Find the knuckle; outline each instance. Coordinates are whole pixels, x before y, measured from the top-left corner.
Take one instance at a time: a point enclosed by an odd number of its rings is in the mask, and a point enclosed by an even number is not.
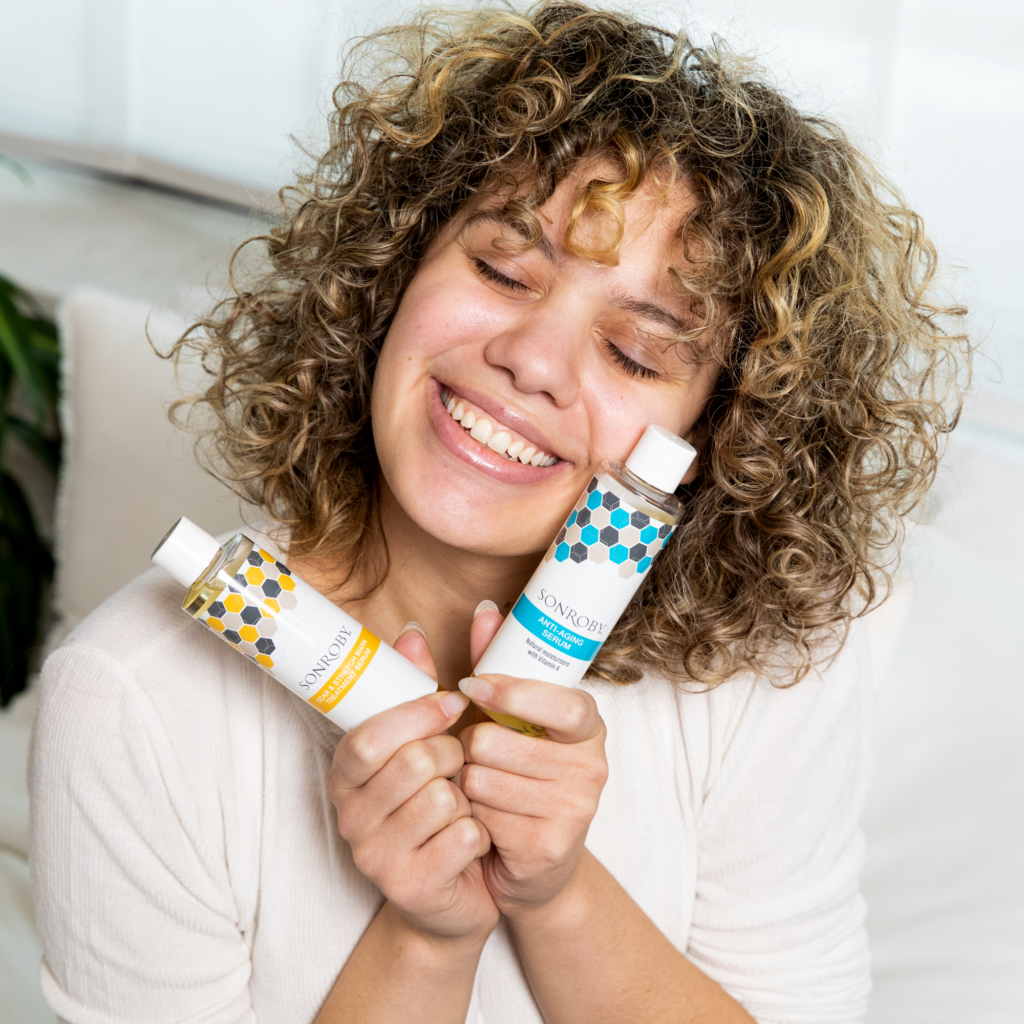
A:
[[[334,805],[338,807],[342,800],[346,791],[340,771],[336,766],[332,766],[328,773],[326,781],[326,791],[329,798]]]
[[[403,772],[417,779],[429,779],[436,773],[437,764],[434,755],[428,744],[422,741],[415,741],[404,745],[401,758]]]
[[[468,852],[476,849],[484,838],[482,825],[470,816],[458,819],[452,826],[460,848]]]
[[[460,740],[453,736],[444,735],[436,738],[438,742],[437,760],[439,768],[443,767],[445,776],[454,775],[465,762],[465,750]]]
[[[373,848],[367,844],[352,845],[352,855],[353,861],[358,870],[365,876],[372,879],[380,878],[380,860]]]
[[[356,764],[362,767],[370,767],[376,764],[378,755],[376,745],[372,737],[366,732],[357,729],[347,735],[349,758]]]
[[[495,730],[499,730],[503,727],[496,724],[488,723],[481,723],[473,728],[469,736],[466,746],[466,758],[467,762],[483,760],[489,752],[493,750],[495,738]]]
[[[431,781],[426,788],[427,795],[434,808],[439,812],[452,812],[457,806],[457,799],[454,792],[454,786],[446,779],[438,778]]]
[[[591,710],[585,700],[578,698],[590,696],[574,690],[575,699],[569,704],[565,720],[567,729],[573,732],[579,732],[584,728],[591,714]]]
[[[346,841],[356,834],[356,824],[352,810],[349,806],[344,804],[338,807],[337,812],[338,832]]]
[[[592,760],[585,762],[582,767],[582,775],[586,781],[600,789],[604,786],[608,778],[608,768],[607,763],[603,758],[596,761]]]
[[[481,794],[480,778],[482,774],[478,765],[471,763],[467,763],[462,769],[460,773],[460,785],[463,792],[469,799],[478,798]]]

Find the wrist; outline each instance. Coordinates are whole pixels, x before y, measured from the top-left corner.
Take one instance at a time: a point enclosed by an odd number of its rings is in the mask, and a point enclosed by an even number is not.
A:
[[[585,847],[575,868],[564,886],[548,899],[541,901],[509,901],[498,906],[514,930],[522,928],[541,929],[568,927],[588,908],[588,894],[593,874],[593,869],[597,862]]]
[[[395,948],[402,950],[404,954],[428,967],[442,970],[451,965],[462,965],[469,961],[476,962],[493,928],[477,929],[467,933],[449,934],[428,930],[404,914],[389,901],[384,904],[381,914]]]

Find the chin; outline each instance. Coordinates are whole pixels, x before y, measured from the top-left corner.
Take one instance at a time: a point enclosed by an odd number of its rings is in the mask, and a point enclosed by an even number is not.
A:
[[[412,499],[407,505],[397,496],[405,514],[425,533],[441,544],[479,556],[512,557],[544,552],[551,538],[538,538],[532,530],[526,537],[520,526],[514,524],[515,516],[506,509],[499,515],[493,502],[482,502],[478,505],[467,500],[459,501],[449,493],[442,502],[433,503]]]

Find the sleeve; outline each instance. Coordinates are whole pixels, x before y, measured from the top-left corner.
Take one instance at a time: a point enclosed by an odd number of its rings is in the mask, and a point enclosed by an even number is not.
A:
[[[731,993],[760,1024],[851,1024],[865,1020],[870,980],[864,904],[858,882],[865,847],[860,822],[870,778],[871,678],[868,654],[858,625],[837,657],[822,671],[782,690],[761,682],[737,680],[714,691],[711,714],[712,755],[698,825],[697,887],[688,958]]]
[[[250,958],[232,895],[216,781],[203,781],[216,767],[200,713],[196,715],[194,735],[185,737],[169,732],[159,707],[172,696],[166,687],[144,688],[124,665],[103,652],[72,643],[56,652],[46,663],[30,761],[31,815],[31,861],[37,918],[44,949],[42,980],[43,994],[62,1021],[72,1024],[255,1024],[249,997]]]

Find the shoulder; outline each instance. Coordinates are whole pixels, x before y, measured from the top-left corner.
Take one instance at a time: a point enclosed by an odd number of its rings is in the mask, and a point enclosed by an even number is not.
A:
[[[712,745],[720,757],[737,741],[756,735],[762,742],[783,741],[792,733],[800,733],[809,744],[815,736],[827,735],[837,721],[848,726],[863,720],[870,710],[872,690],[872,667],[865,623],[854,619],[843,643],[827,638],[819,645],[814,667],[805,677],[790,685],[780,685],[778,680],[751,672],[740,673],[710,690],[696,684],[675,682],[651,672],[636,683],[624,687],[589,677],[583,684],[596,698],[603,716],[623,731],[641,727],[652,719],[677,719],[684,741],[694,754],[700,745]]]
[[[154,700],[158,691],[174,692],[176,701],[190,691],[194,697],[223,684],[225,677],[235,675],[235,668],[245,669],[246,665],[234,666],[218,649],[217,638],[206,635],[181,611],[182,587],[156,568],[133,580],[92,612],[45,662],[41,675],[41,706],[43,715],[54,700],[69,701],[129,699],[148,692]]]
[[[769,735],[779,733],[786,737],[799,733],[803,738],[801,745],[806,745],[829,734],[838,722],[849,726],[861,721],[869,710],[872,690],[871,660],[864,623],[855,619],[842,642],[833,637],[824,637],[816,648],[814,665],[804,677],[790,684],[753,673],[742,673],[706,694],[684,688],[684,705],[691,708],[705,698],[706,711],[716,733],[726,742],[746,730]]]
[[[230,748],[263,734],[261,722],[273,718],[281,729],[300,724],[284,690],[206,629],[199,628],[181,609],[182,588],[159,570],[152,570],[131,582],[90,614],[46,661],[42,672],[31,759],[33,775],[73,768],[96,776],[125,775],[129,766],[145,763],[192,778],[229,771]]]

